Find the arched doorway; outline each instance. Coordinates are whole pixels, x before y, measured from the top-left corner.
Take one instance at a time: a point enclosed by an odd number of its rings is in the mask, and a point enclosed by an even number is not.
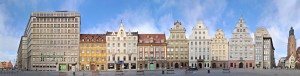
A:
[[[213,63],[212,66],[212,68],[216,68],[216,63]]]
[[[239,68],[243,68],[243,66],[244,66],[242,62],[239,63]]]
[[[202,63],[200,63],[198,64],[199,68],[202,68]]]
[[[96,70],[96,68],[95,64],[91,64],[91,70],[94,71]]]
[[[175,63],[175,68],[179,68],[179,64],[177,63]]]

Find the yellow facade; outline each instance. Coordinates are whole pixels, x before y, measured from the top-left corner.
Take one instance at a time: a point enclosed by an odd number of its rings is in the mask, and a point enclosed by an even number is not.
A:
[[[86,35],[81,35],[80,48],[80,70],[83,71],[105,71],[107,70],[106,59],[106,48],[105,35],[103,39],[99,38],[98,37],[99,34],[95,35],[88,34]]]

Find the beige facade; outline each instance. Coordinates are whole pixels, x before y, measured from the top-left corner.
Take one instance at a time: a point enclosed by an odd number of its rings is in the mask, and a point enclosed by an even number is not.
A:
[[[134,70],[136,69],[137,61],[137,48],[138,36],[138,32],[126,32],[122,23],[121,21],[118,31],[119,32],[107,32],[106,35],[107,53],[107,62],[108,70]]]
[[[257,28],[255,34],[255,57],[254,55],[255,59],[255,64],[256,68],[271,68],[275,67],[275,62],[274,53],[275,47],[274,49],[272,39],[268,31],[266,30],[268,29],[262,28]]]
[[[241,16],[232,34],[232,36],[229,41],[229,67],[232,68],[253,68],[254,66],[254,48],[253,39],[250,35],[250,33],[243,18]]]
[[[223,33],[222,29],[218,29],[216,33],[214,38],[212,38],[211,45],[211,54],[212,60],[211,65],[212,63],[212,68],[227,68],[228,66],[227,67],[228,63],[227,65],[228,59],[228,43],[224,33]]]
[[[188,46],[189,48],[188,43],[188,39],[187,39],[185,34],[186,30],[182,27],[181,22],[178,22],[178,21],[174,23],[174,25],[170,30],[170,35],[167,41],[168,45],[167,46],[167,60],[168,64],[167,68],[173,68],[188,67],[188,62],[189,58],[188,60],[189,55]]]
[[[192,28],[192,33],[189,38],[189,57],[190,55],[189,62],[189,66],[193,67],[202,68],[210,68],[211,64],[211,56],[210,58],[211,54],[210,43],[211,39],[208,33],[208,29],[204,26],[202,21],[200,20],[199,20],[196,26]]]
[[[17,69],[22,70],[27,70],[27,65],[28,67],[27,62],[27,37],[26,36],[22,36],[19,44],[18,52],[17,59],[17,64],[16,62],[17,66]]]
[[[79,47],[80,25],[80,14],[76,12],[56,11],[58,12],[33,12],[30,17],[29,21],[25,30],[25,32],[24,36],[26,36],[28,41],[27,48],[28,52],[26,53],[28,54],[27,61],[28,67],[26,67],[30,70],[47,71],[73,71],[78,70],[79,64],[78,59],[79,61]]]

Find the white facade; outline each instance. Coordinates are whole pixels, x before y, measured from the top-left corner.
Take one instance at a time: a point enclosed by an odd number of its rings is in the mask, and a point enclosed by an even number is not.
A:
[[[204,26],[202,21],[200,19],[195,27],[193,27],[192,31],[193,31],[189,38],[189,66],[201,68],[210,68],[211,62],[210,64],[211,60],[210,54],[211,52],[210,47],[210,43],[211,39],[208,33],[208,31],[206,27]]]
[[[107,32],[106,36],[107,52],[107,62],[108,70],[134,70],[138,67],[136,67],[137,63],[137,48],[138,36],[138,32],[125,32],[125,30],[122,23],[121,23],[119,28],[118,31],[119,32]]]
[[[236,68],[249,68],[254,66],[254,48],[253,39],[250,35],[248,28],[245,23],[245,22],[241,16],[233,32],[232,36],[229,41],[229,67]]]

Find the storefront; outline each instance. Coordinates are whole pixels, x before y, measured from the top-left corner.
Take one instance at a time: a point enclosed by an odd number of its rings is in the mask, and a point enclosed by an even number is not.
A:
[[[69,71],[67,69],[67,65],[65,64],[60,64],[59,67],[59,71]]]

